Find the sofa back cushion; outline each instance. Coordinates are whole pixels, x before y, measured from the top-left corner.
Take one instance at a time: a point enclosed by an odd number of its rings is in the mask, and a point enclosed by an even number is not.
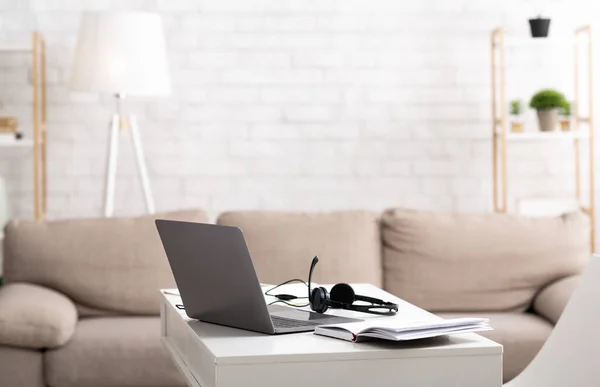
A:
[[[454,311],[496,311],[519,312],[529,308],[537,291],[545,285],[559,278],[580,272],[590,257],[589,231],[585,217],[579,213],[572,213],[554,217],[529,218],[504,214],[467,214],[445,213],[403,209],[388,209],[382,216],[384,284],[388,291],[431,312]]]
[[[313,275],[313,281],[318,283],[357,282],[365,282],[381,286],[381,247],[378,220],[375,214],[365,211],[338,211],[317,213],[265,211],[240,211],[221,214],[217,220],[217,224],[240,227],[244,233],[259,279],[263,283],[277,284],[292,279],[307,279],[312,258],[317,254],[320,259]]]
[[[10,222],[5,229],[4,254],[4,274],[6,282],[28,282],[48,287],[64,293],[76,303],[83,314],[121,313],[134,314],[159,314],[159,288],[176,286],[154,222],[157,218],[204,222],[208,222],[204,211],[179,211],[168,213],[126,218],[101,218],[58,220],[43,222],[16,220]]]

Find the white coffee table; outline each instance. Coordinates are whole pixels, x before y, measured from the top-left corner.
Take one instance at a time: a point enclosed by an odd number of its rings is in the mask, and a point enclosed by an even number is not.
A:
[[[168,294],[177,290],[161,290],[163,301],[161,308],[162,340],[190,387],[386,387],[502,387],[502,346],[477,334],[464,334],[418,342],[395,343],[382,341],[354,343],[307,333],[280,335],[267,335],[202,322],[188,318],[184,311],[174,306],[181,303],[180,296]],[[398,316],[383,318],[410,319],[437,319],[437,317],[378,288],[367,284],[351,284],[357,293],[395,302],[399,304]],[[331,310],[326,313],[342,316],[364,318],[382,318],[344,310]]]

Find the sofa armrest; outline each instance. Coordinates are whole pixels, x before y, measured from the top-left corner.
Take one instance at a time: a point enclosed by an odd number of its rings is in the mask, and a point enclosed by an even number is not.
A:
[[[541,290],[536,297],[533,304],[534,311],[556,324],[560,317],[579,281],[580,275],[573,275],[551,283]]]
[[[76,308],[72,301],[64,295],[53,290],[36,285],[21,283],[11,283],[0,288],[0,345],[4,345],[35,349],[53,348],[61,346],[68,342],[74,333],[78,317]]]

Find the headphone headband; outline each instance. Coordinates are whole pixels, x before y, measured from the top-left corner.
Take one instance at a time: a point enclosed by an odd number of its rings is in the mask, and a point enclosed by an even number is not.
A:
[[[355,295],[355,300],[359,301],[368,302],[374,304],[379,304],[383,305],[387,304],[391,304],[393,303],[386,302],[380,299],[372,297],[360,295]]]
[[[327,298],[327,302],[331,308],[342,309],[374,314],[383,315],[394,315],[398,311],[398,307],[396,304],[389,302],[376,302],[371,305],[359,305],[344,303],[328,299]],[[361,296],[357,296],[355,300],[370,302],[364,299],[372,299],[369,297]],[[364,298],[359,300],[359,297]]]

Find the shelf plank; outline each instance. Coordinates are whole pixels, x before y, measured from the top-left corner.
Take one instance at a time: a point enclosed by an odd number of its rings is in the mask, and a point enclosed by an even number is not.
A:
[[[31,139],[22,139],[18,140],[13,137],[15,136],[9,135],[3,135],[5,136],[0,136],[0,148],[3,147],[33,147],[33,140]]]
[[[506,37],[504,43],[505,47],[510,48],[526,48],[545,47],[549,48],[558,47],[572,47],[576,42],[574,37],[566,38],[556,38],[552,37],[544,38],[534,38],[526,36],[524,37]]]
[[[558,197],[523,197],[517,199],[517,214],[528,216],[556,216],[563,213],[578,211],[581,207],[576,198]]]
[[[18,45],[6,43],[1,43],[0,41],[0,53],[4,52],[9,53],[13,52],[16,53],[22,52],[23,53],[29,53],[33,51],[32,46]]]
[[[514,132],[507,132],[506,139],[510,141],[555,141],[572,140],[579,139],[584,140],[589,138],[589,134],[585,132],[565,131],[558,131],[547,132],[520,132],[522,133]],[[500,137],[502,133],[496,133],[496,135]]]

